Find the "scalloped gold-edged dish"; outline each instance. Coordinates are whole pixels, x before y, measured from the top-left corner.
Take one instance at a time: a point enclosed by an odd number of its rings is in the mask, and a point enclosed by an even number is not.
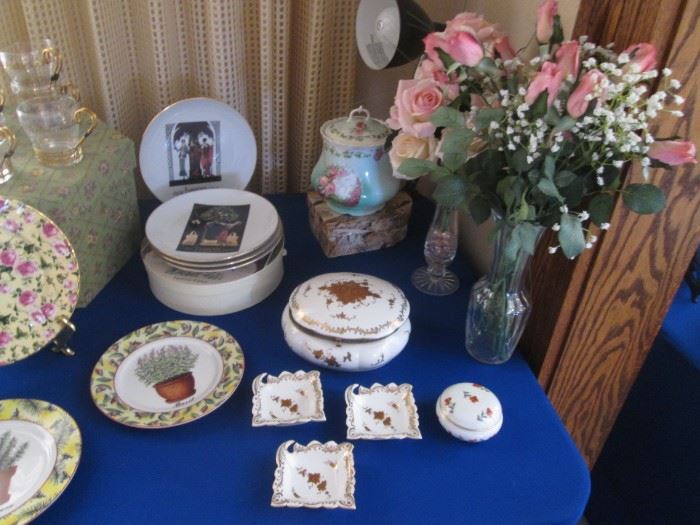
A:
[[[265,373],[258,375],[253,382],[253,411],[252,426],[284,426],[300,424],[313,421],[325,421],[324,400],[319,371],[304,372],[300,370],[293,373],[285,371],[276,376]]]
[[[389,439],[421,439],[417,409],[410,384],[397,385],[393,383],[386,385],[375,383],[369,388],[354,384],[348,387],[345,392],[347,435],[347,439],[370,439],[374,440]]]

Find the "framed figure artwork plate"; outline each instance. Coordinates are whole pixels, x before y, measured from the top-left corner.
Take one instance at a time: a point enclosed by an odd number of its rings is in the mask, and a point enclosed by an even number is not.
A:
[[[253,132],[244,117],[231,107],[222,102],[207,98],[192,98],[179,101],[165,108],[152,119],[143,135],[139,155],[140,168],[144,181],[153,194],[162,202],[190,191],[213,188],[244,189],[250,181],[256,164],[257,148]]]

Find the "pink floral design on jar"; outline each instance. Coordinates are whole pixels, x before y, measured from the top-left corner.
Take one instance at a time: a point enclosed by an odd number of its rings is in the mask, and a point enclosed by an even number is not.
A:
[[[34,262],[30,261],[25,261],[17,265],[16,269],[22,277],[30,277],[37,272],[38,268]]]
[[[64,288],[70,290],[74,288],[76,286],[75,285],[74,281],[69,278],[68,278],[64,280],[63,285]]]
[[[5,294],[9,293],[10,292],[10,288],[8,285],[3,283],[4,284],[0,284],[0,293]]]
[[[44,336],[46,340],[52,339],[55,335],[55,330],[50,328],[44,331]]]
[[[56,309],[54,304],[50,303],[45,303],[45,304],[41,306],[41,311],[43,314],[47,319],[51,319],[55,315]]]
[[[361,180],[353,173],[343,168],[342,166],[333,165],[328,167],[325,174],[319,180],[319,186],[318,190],[323,196],[334,200],[347,206],[355,206],[359,203],[362,192]]]
[[[31,318],[34,322],[38,324],[43,325],[47,323],[47,319],[46,316],[40,311],[38,310],[31,313]]]
[[[28,306],[34,303],[37,297],[36,293],[30,290],[25,290],[20,293],[18,300],[22,306]]]
[[[4,226],[5,230],[13,233],[17,232],[20,228],[20,224],[15,221],[11,219],[7,219],[4,224]]]
[[[58,232],[58,228],[52,223],[47,223],[43,225],[42,230],[43,234],[47,237],[54,237]]]
[[[34,213],[30,212],[26,212],[23,216],[23,219],[25,223],[32,223],[36,219],[36,215]]]
[[[62,242],[57,243],[53,245],[53,250],[56,254],[61,256],[66,257],[70,256],[71,251],[67,244]]]
[[[12,267],[16,260],[16,254],[15,250],[11,249],[4,249],[0,254],[0,262],[3,266]]]
[[[78,294],[75,292],[70,292],[68,296],[69,303],[73,305],[77,303],[78,298]]]
[[[0,347],[5,347],[8,343],[12,341],[12,337],[8,332],[4,331],[0,331]]]

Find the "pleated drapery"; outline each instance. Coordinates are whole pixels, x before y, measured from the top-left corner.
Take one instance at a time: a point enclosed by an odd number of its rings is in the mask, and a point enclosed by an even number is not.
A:
[[[258,166],[250,189],[265,192],[303,191],[308,188],[309,176],[321,148],[319,128],[324,120],[349,113],[353,101],[356,60],[354,33],[355,0],[2,0],[2,24],[0,46],[26,38],[52,37],[64,56],[63,80],[79,86],[84,103],[96,111],[101,118],[137,142],[151,118],[166,106],[185,97],[204,96],[221,100],[241,112],[252,126],[258,145]]]

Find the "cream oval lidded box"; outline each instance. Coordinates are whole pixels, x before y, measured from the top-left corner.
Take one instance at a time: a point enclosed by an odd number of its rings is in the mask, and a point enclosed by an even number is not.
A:
[[[450,434],[459,439],[470,442],[477,442],[489,439],[498,433],[503,423],[503,413],[501,403],[495,394],[484,386],[477,383],[465,382],[452,385],[446,388],[439,397],[436,404],[436,413],[441,424]]]
[[[382,279],[369,275],[345,272],[318,275],[299,285],[292,293],[282,316],[282,325],[286,340],[293,351],[308,361],[327,368],[351,371],[362,371],[377,368],[386,364],[403,350],[409,338],[411,327],[409,317],[410,305],[400,288]]]

